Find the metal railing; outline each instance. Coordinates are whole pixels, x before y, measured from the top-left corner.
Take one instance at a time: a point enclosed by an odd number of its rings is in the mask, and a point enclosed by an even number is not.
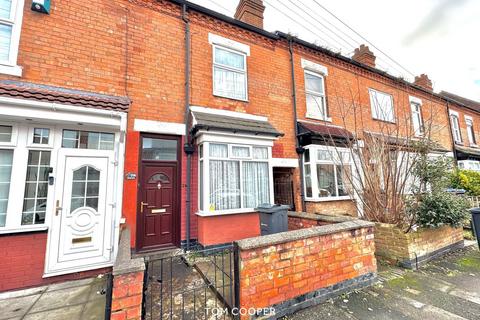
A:
[[[147,265],[145,284],[143,319],[151,320],[170,319],[233,319],[231,310],[238,306],[238,273],[237,269],[238,263],[238,257],[233,245],[229,245],[210,249],[199,250],[157,258],[150,258]]]

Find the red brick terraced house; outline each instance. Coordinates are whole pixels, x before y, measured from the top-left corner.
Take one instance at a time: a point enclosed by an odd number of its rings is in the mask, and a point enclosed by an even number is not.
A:
[[[0,268],[0,291],[31,286],[104,272],[113,265],[122,223],[131,229],[131,251],[142,253],[198,244],[206,248],[261,234],[257,208],[262,203],[284,203],[299,211],[357,215],[355,197],[344,192],[343,167],[326,153],[332,146],[325,137],[338,142],[391,128],[399,128],[403,136],[412,131],[421,136],[423,123],[429,120],[435,128],[431,137],[446,151],[454,150],[449,124],[449,108],[475,111],[433,92],[428,76],[422,75],[412,84],[375,68],[375,55],[363,45],[349,58],[280,32],[272,33],[263,30],[263,2],[258,0],[241,0],[234,19],[183,0],[91,0],[86,11],[84,0],[52,0],[49,12],[39,12],[30,0],[0,1],[0,24],[2,28],[0,55],[0,253],[4,260]]]
[[[480,149],[478,140],[480,132],[480,103],[475,101],[470,100],[448,92],[440,92],[444,97],[448,99],[448,107],[449,111],[452,135],[453,136],[455,157],[459,168],[464,169],[478,171],[480,172]]]

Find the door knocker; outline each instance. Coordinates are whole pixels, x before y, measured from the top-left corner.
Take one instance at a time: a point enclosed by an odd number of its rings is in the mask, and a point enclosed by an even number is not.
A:
[[[160,190],[162,186],[160,182],[157,184],[157,189]]]

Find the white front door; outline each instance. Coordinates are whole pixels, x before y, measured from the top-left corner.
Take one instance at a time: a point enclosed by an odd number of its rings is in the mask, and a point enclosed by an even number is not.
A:
[[[49,236],[49,245],[47,251],[46,276],[93,269],[111,265],[113,256],[112,248],[113,216],[113,202],[114,178],[113,152],[97,150],[60,149],[58,157],[57,176],[55,192],[55,205],[51,221],[51,228]]]

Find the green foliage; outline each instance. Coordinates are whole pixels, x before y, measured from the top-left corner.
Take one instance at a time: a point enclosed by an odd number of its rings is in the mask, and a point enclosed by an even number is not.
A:
[[[444,192],[433,192],[424,194],[416,207],[416,223],[422,227],[438,227],[444,225],[449,225],[455,227],[461,226],[468,213],[468,202],[462,197],[452,194]]]
[[[451,178],[452,161],[448,158],[443,156],[434,158],[430,157],[425,153],[420,153],[413,165],[412,173],[417,182],[413,190],[413,196],[406,201],[406,214],[412,224],[422,227],[438,227],[444,225],[449,225],[455,227],[461,226],[463,221],[468,213],[469,204],[465,198],[449,193],[444,191],[451,183]]]
[[[475,171],[469,170],[455,170],[452,174],[450,180],[450,187],[458,189],[465,189],[468,195],[475,196],[480,196],[480,173]]]

